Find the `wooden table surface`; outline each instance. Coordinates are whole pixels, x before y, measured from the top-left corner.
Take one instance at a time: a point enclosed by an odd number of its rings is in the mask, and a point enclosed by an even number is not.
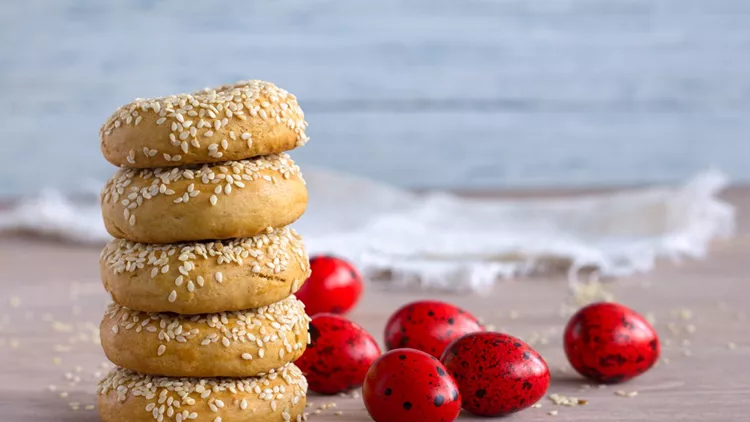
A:
[[[569,407],[554,405],[547,397],[541,401],[542,407],[529,409],[510,418],[514,421],[750,421],[750,339],[748,325],[750,220],[744,216],[750,209],[750,189],[731,189],[726,197],[740,208],[739,236],[714,245],[706,261],[664,262],[651,274],[618,280],[608,285],[617,300],[653,317],[663,343],[663,359],[654,370],[627,384],[602,388],[591,386],[574,374],[566,362],[561,345],[561,331],[566,319],[560,308],[566,299],[566,283],[561,276],[502,282],[488,295],[466,296],[387,292],[377,285],[369,285],[363,301],[350,317],[362,324],[382,343],[382,330],[388,315],[405,302],[427,296],[451,301],[470,310],[503,331],[531,340],[550,365],[554,379],[548,392],[589,400],[585,406]],[[97,328],[108,298],[98,280],[98,250],[26,238],[0,237],[0,280],[3,284],[0,315],[0,422],[98,421],[95,405],[95,383],[109,367],[99,346]],[[370,421],[359,397],[325,397],[310,395],[310,421]],[[616,391],[639,392],[634,398],[617,395]],[[462,414],[460,420],[483,420]],[[334,402],[337,407],[319,410]]]

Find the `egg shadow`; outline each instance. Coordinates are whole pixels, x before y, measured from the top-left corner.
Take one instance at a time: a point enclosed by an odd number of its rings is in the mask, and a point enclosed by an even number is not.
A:
[[[591,385],[597,383],[574,374],[560,373],[552,374],[550,382],[550,387],[553,388],[560,388],[558,387],[571,388],[571,387],[580,388],[586,385]]]

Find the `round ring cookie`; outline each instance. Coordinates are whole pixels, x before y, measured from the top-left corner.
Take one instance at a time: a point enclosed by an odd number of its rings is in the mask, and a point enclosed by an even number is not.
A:
[[[121,368],[113,369],[98,385],[98,407],[102,422],[152,422],[156,421],[171,422],[282,422],[287,421],[300,422],[305,420],[304,413],[306,402],[307,383],[301,371],[292,363],[262,376],[236,379],[226,378],[175,378],[145,375]]]
[[[102,212],[106,229],[112,236],[142,243],[176,243],[186,241],[224,239],[256,236],[271,227],[282,227],[293,223],[304,213],[307,203],[307,188],[298,167],[285,153],[247,160],[208,165],[195,168],[121,169],[106,183],[101,196]]]
[[[295,96],[269,82],[252,80],[202,90],[191,94],[182,94],[150,99],[138,99],[121,107],[105,122],[100,131],[102,153],[109,162],[118,166],[130,168],[144,168],[167,167],[240,160],[263,155],[277,154],[305,144],[308,138],[305,132],[307,124]]]
[[[180,314],[197,314],[250,309],[268,305],[281,300],[296,292],[310,275],[309,261],[301,237],[291,228],[286,227],[253,237],[201,243],[186,243],[162,245],[138,243],[120,239],[110,241],[102,252],[100,259],[101,277],[106,290],[111,294],[114,301],[131,309],[147,312],[172,312]]]
[[[116,304],[110,304],[100,327],[102,348],[110,361],[119,366],[143,373],[179,377],[249,377],[280,367],[301,357],[309,341],[308,326],[309,318],[304,311],[304,304],[293,296],[279,302],[252,310],[227,312],[189,316],[166,313],[145,313],[131,310]]]

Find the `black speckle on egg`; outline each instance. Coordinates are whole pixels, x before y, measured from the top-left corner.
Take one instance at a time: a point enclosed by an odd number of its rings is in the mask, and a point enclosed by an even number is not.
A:
[[[443,405],[444,403],[444,397],[441,395],[437,395],[434,399],[434,401],[433,402],[436,407],[439,407]]]
[[[384,392],[385,396],[390,396],[392,393],[392,389],[390,388],[386,388],[386,390]]]
[[[484,389],[480,389],[475,392],[475,396],[478,398],[483,398],[486,394],[486,390]]]
[[[310,348],[314,348],[317,341],[320,336],[320,332],[316,327],[315,325],[311,324],[309,326],[310,341],[311,340],[310,344],[307,346]]]
[[[403,408],[406,410],[410,410],[412,407],[412,403],[407,401],[403,403]]]

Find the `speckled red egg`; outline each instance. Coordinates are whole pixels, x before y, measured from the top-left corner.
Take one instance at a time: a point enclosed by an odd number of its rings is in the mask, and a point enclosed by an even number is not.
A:
[[[660,343],[656,331],[646,320],[634,311],[622,305],[611,303],[595,303],[581,309],[570,318],[564,333],[564,346],[567,357],[574,369],[584,376],[601,383],[614,383],[629,380],[643,373],[652,367],[660,355]]]
[[[465,334],[483,330],[482,326],[474,316],[462,309],[453,305],[438,301],[418,301],[406,305],[399,309],[389,318],[385,330],[385,342],[387,349],[404,348],[412,348],[420,350],[439,358],[445,349],[451,342]]]
[[[355,306],[361,296],[363,288],[363,283],[361,275],[353,265],[341,258],[330,256],[314,256],[310,260],[311,275],[295,295],[301,301],[305,304],[308,315],[313,315],[321,313],[345,314]]]
[[[384,354],[376,360],[367,373],[363,387],[363,399],[368,412],[375,422],[451,422],[457,418],[461,408],[461,399],[457,385],[442,363],[433,356],[414,349],[395,349]]]
[[[347,391],[361,386],[371,364],[380,356],[381,352],[373,337],[361,327],[355,323],[337,315],[329,314],[318,314],[312,318],[309,328],[311,341],[304,353],[295,363],[306,376],[310,390],[323,394],[334,394]]]
[[[502,416],[528,408],[542,398],[549,387],[550,373],[547,365],[543,358],[525,342],[509,335],[493,332],[479,332],[465,335],[449,345],[443,353],[441,360],[457,382],[463,401],[463,408],[471,413],[482,416]]]

